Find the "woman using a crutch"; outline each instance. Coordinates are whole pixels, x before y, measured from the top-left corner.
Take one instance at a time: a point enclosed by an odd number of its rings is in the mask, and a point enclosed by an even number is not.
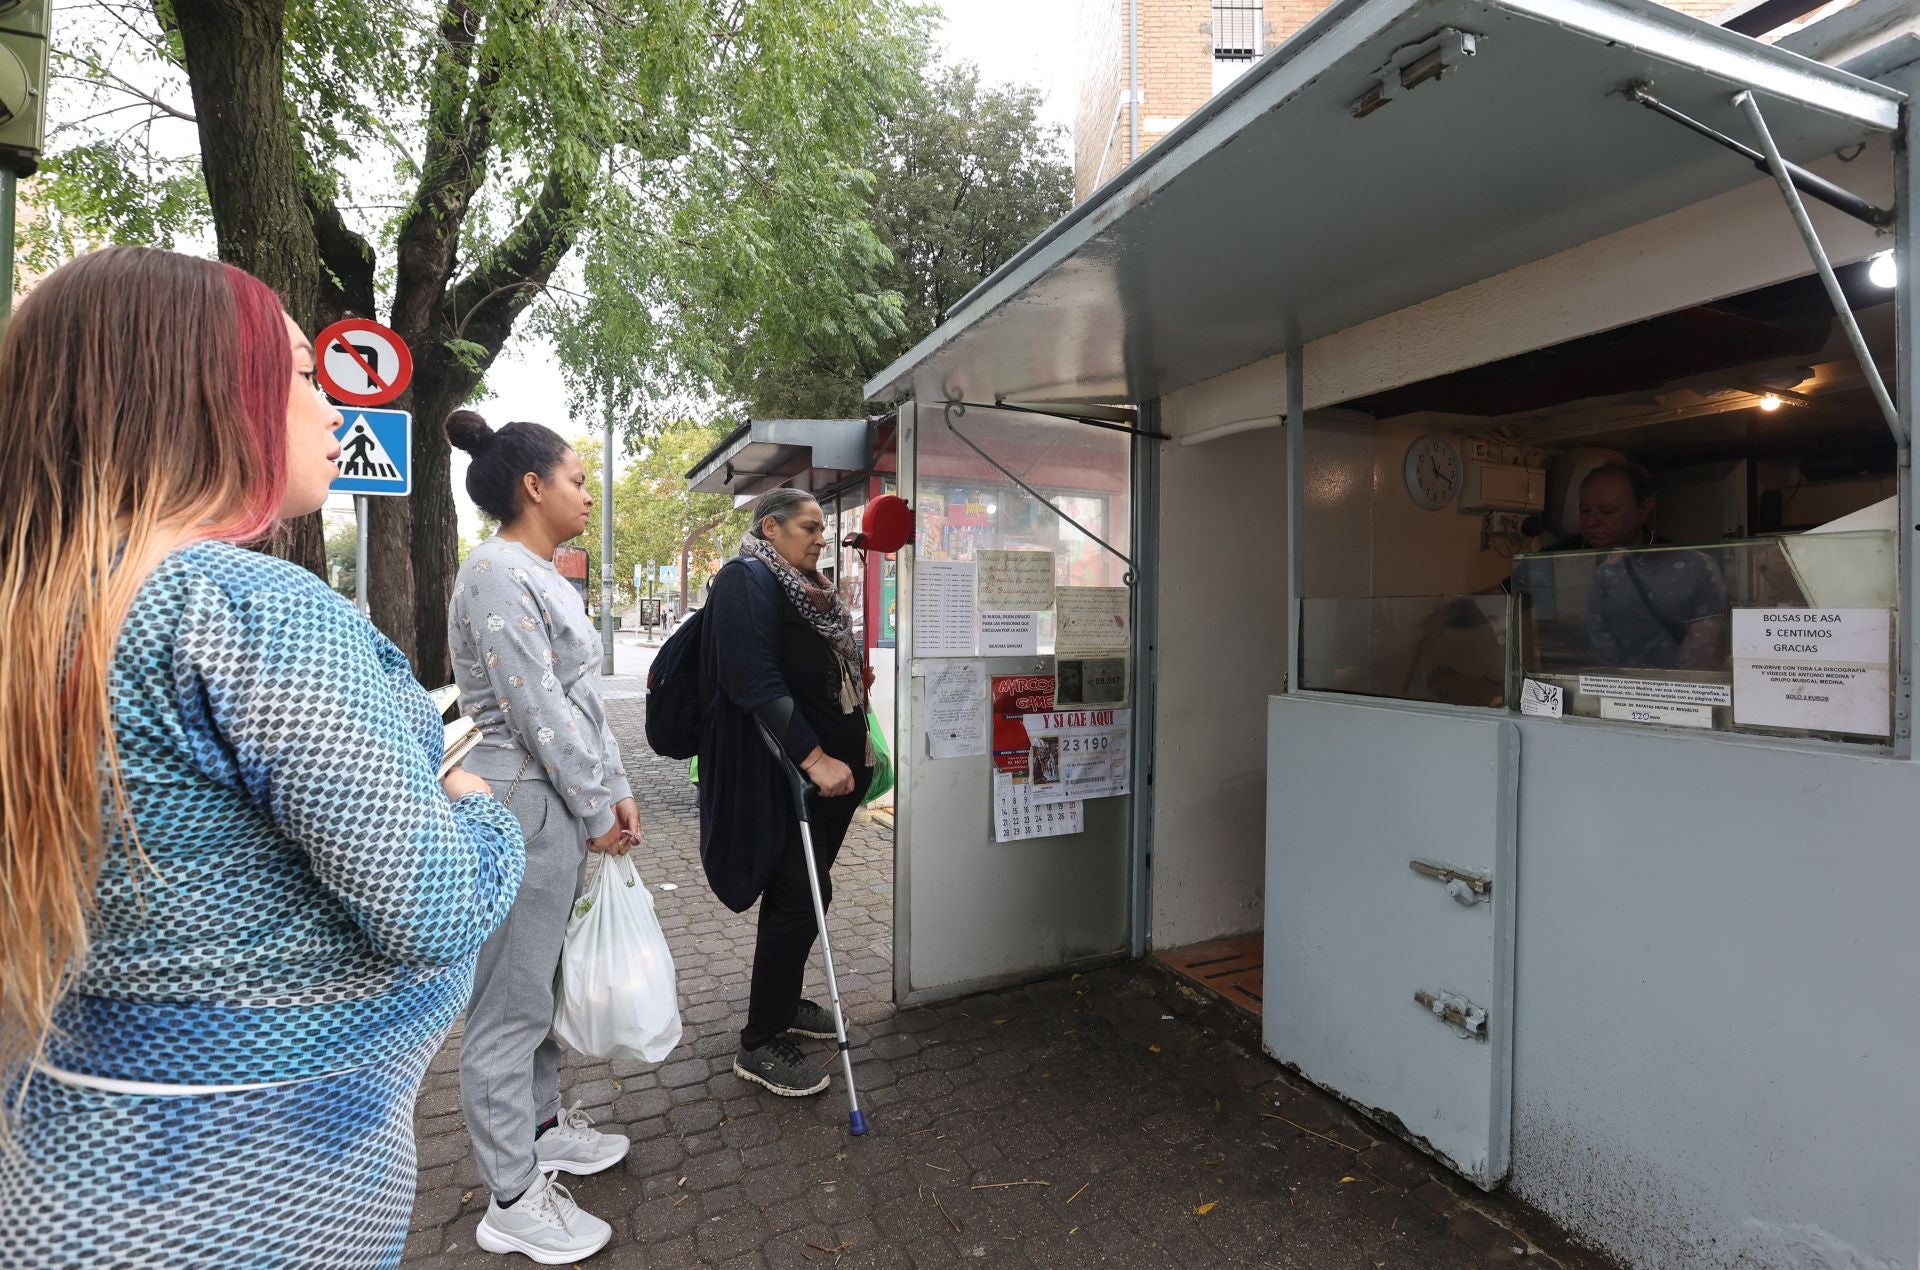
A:
[[[703,865],[714,893],[736,913],[760,903],[748,1012],[734,1066],[735,1073],[782,1096],[806,1096],[826,1090],[830,1076],[802,1053],[792,1036],[836,1040],[834,1011],[801,996],[805,967],[819,929],[795,801],[783,758],[817,791],[807,808],[821,913],[832,902],[831,868],[872,775],[874,758],[868,737],[863,656],[846,609],[816,566],[828,542],[824,514],[812,494],[781,487],[756,502],[750,534],[713,582],[706,608],[700,662],[715,692],[701,731],[698,794]],[[770,751],[760,730],[764,721],[784,754]]]

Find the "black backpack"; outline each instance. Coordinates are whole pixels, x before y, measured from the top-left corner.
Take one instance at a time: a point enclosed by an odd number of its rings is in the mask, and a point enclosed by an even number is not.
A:
[[[648,673],[644,731],[650,748],[658,755],[674,759],[690,759],[697,755],[706,708],[713,694],[712,679],[703,666],[704,626],[709,605],[696,610],[666,641],[655,656]],[[762,584],[777,594],[777,583],[763,562],[757,571],[749,567],[748,572],[763,579]]]

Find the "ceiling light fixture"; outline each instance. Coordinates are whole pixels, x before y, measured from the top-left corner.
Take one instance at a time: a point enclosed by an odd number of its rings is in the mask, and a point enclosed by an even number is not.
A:
[[[1761,410],[1769,412],[1776,411],[1782,406],[1782,399],[1775,393],[1770,392],[1763,395],[1758,403]]]
[[[1897,271],[1893,251],[1890,249],[1879,253],[1870,258],[1867,274],[1868,279],[1873,285],[1886,289],[1894,288],[1897,280]]]

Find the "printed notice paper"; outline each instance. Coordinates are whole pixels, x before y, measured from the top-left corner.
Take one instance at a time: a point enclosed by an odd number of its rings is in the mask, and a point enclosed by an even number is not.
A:
[[[1128,690],[1128,658],[1124,655],[1093,658],[1057,658],[1055,706],[1060,709],[1095,708],[1112,708],[1126,705]]]
[[[1130,645],[1128,619],[1131,592],[1125,587],[1059,587],[1056,592],[1057,621],[1056,655],[1063,656],[1085,653],[1126,652]]]
[[[1059,711],[1025,716],[1024,723],[1028,739],[1030,798],[1036,804],[1124,795],[1129,792],[1130,710]]]
[[[1048,550],[981,550],[975,554],[979,570],[978,599],[980,609],[987,612],[1051,611],[1055,603],[1055,555]]]
[[[993,777],[994,811],[994,839],[996,843],[1080,833],[1084,829],[1083,804],[1069,801],[1038,805],[1030,798],[1030,787],[1024,774],[996,771]]]
[[[1558,718],[1563,717],[1563,691],[1560,685],[1529,679],[1524,679],[1521,701],[1522,715]]]
[[[918,657],[970,657],[974,655],[976,624],[975,595],[975,564],[970,561],[915,560],[913,574],[913,654]]]
[[[1890,613],[1884,609],[1737,609],[1733,610],[1734,720],[1738,724],[1879,736],[1891,734]]]
[[[983,755],[987,752],[988,720],[988,690],[985,662],[977,660],[936,661],[928,667],[925,679],[925,727],[928,755],[933,759]]]
[[[1030,656],[1038,653],[1038,615],[1033,612],[984,612],[980,614],[980,640],[979,651],[981,656]]]
[[[1725,684],[1582,674],[1578,680],[1580,694],[1645,702],[1726,706],[1731,704],[1733,690]]]

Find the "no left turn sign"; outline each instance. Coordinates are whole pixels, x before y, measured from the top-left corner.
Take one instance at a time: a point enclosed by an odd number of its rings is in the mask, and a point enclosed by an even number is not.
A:
[[[350,318],[335,323],[323,330],[316,342],[317,356],[316,374],[322,388],[338,403],[353,406],[377,406],[398,398],[409,386],[413,369],[410,350],[394,331],[370,319]]]

